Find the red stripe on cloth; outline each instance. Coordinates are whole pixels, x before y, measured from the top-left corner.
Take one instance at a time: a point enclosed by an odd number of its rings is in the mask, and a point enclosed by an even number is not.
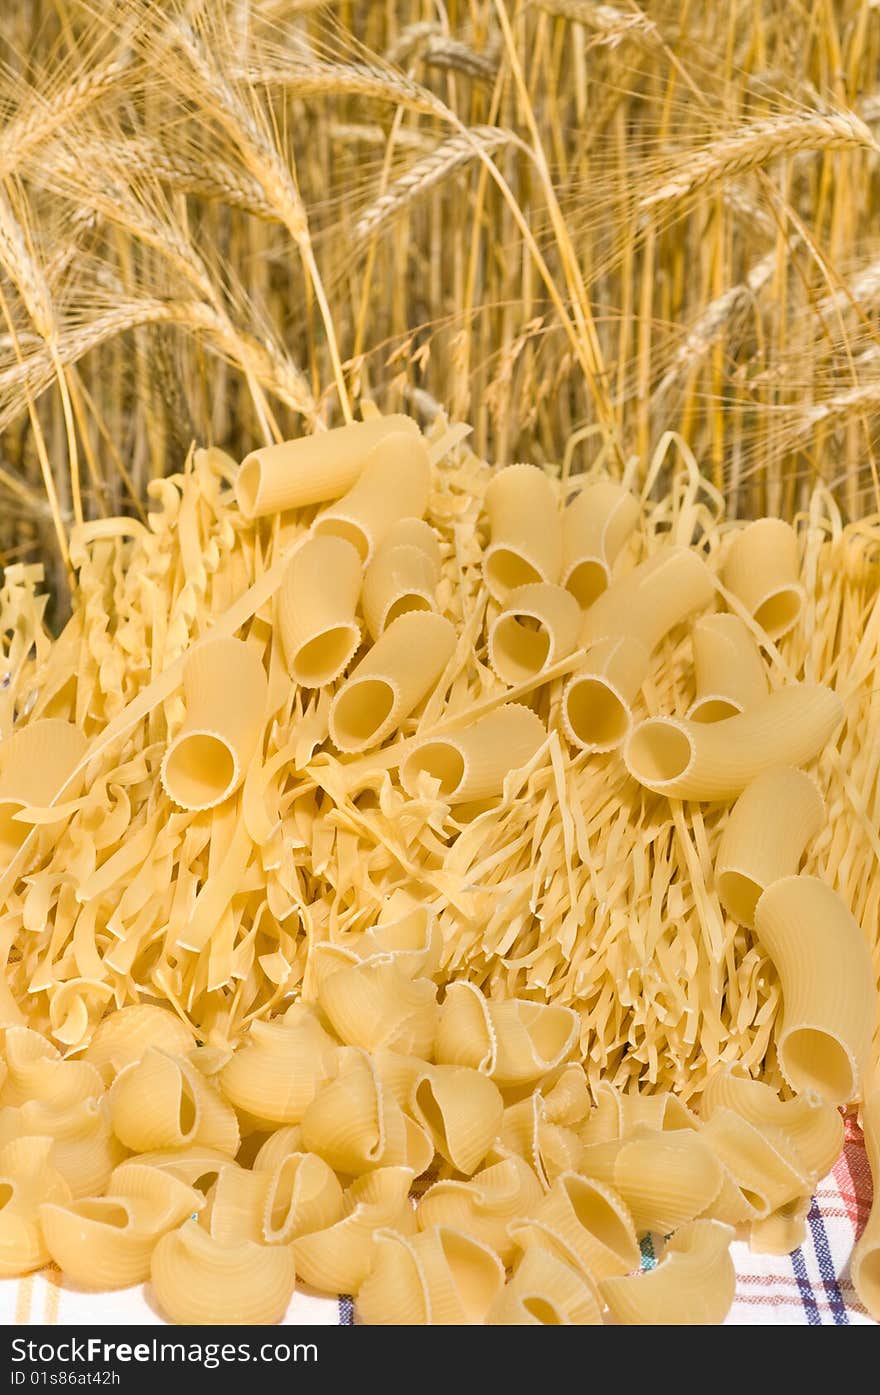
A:
[[[841,1200],[847,1208],[848,1217],[853,1226],[856,1239],[860,1235],[867,1221],[871,1207],[873,1194],[873,1185],[862,1133],[854,1116],[848,1115],[845,1120],[845,1135],[843,1148],[832,1174],[838,1186]]]

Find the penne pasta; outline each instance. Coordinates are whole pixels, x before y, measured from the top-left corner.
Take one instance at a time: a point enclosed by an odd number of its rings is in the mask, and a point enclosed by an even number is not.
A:
[[[563,692],[562,707],[563,728],[569,741],[579,749],[600,752],[616,750],[625,740],[632,727],[632,705],[644,682],[649,668],[649,651],[640,639],[624,634],[615,639],[601,641],[590,649],[581,668],[568,679]]]
[[[329,713],[330,738],[341,752],[351,753],[365,751],[380,744],[397,729],[436,685],[455,649],[456,637],[454,627],[446,618],[433,614],[402,614],[389,625],[381,637],[335,694]]]
[[[761,704],[735,717],[709,724],[668,717],[647,718],[632,730],[624,748],[624,761],[632,777],[649,789],[672,798],[709,801],[734,799],[762,773],[779,765],[800,765],[817,756],[842,720],[843,712],[839,697],[822,684],[791,684],[770,694]]]
[[[362,580],[360,557],[350,543],[339,537],[311,537],[293,554],[278,594],[278,623],[288,670],[294,682],[309,688],[321,688],[335,681],[345,670],[360,644],[361,630],[355,616]]]
[[[504,1286],[504,1270],[498,1257],[489,1249],[464,1233],[443,1226],[414,1235],[403,1235],[387,1230],[377,1232],[374,1265],[358,1296],[358,1310],[362,1321],[376,1325],[481,1325]]]
[[[800,618],[804,603],[804,589],[799,579],[796,534],[788,523],[778,518],[764,518],[751,523],[737,534],[725,560],[722,575],[724,584],[771,639],[775,641],[789,632]]]
[[[862,1110],[862,1124],[870,1169],[873,1181],[873,1197],[871,1209],[863,1230],[856,1243],[851,1260],[851,1272],[853,1284],[860,1299],[875,1321],[880,1321],[880,1090],[876,1086],[867,1093]]]
[[[496,601],[505,602],[510,592],[523,585],[540,582],[553,583],[558,581],[562,566],[562,529],[555,489],[545,473],[532,465],[514,464],[499,471],[494,475],[485,495],[484,505],[489,522],[490,541],[484,553],[483,574],[487,590]]]
[[[400,778],[404,789],[415,798],[421,790],[436,789],[438,798],[451,805],[488,799],[501,794],[508,774],[527,765],[547,739],[547,732],[539,717],[530,709],[520,704],[508,703],[479,718],[473,725],[440,738],[430,738],[414,746],[401,765]]]
[[[808,844],[821,830],[825,817],[824,801],[814,781],[803,772],[789,766],[779,766],[763,772],[747,787],[734,806],[725,825],[715,865],[715,882],[720,901],[729,914],[743,924],[753,929],[756,904],[763,891],[772,882],[796,872]]]
[[[630,1325],[650,1324],[671,1325],[716,1325],[722,1323],[733,1302],[736,1278],[729,1247],[735,1233],[731,1228],[714,1220],[696,1220],[681,1228],[667,1243],[660,1263],[645,1275],[607,1277],[599,1281],[601,1294],[617,1322]]]
[[[592,605],[610,583],[612,566],[620,550],[635,528],[639,513],[638,499],[627,490],[612,481],[602,481],[586,485],[565,508],[562,515],[563,553],[562,584],[584,610]]]
[[[348,491],[357,481],[372,450],[390,435],[403,433],[418,437],[418,425],[404,415],[390,415],[352,424],[263,448],[250,453],[241,463],[235,483],[237,505],[246,519],[253,519],[294,508],[300,508],[334,499]]]
[[[61,718],[42,718],[22,727],[0,742],[0,869],[10,862],[30,831],[31,825],[16,817],[30,808],[42,808],[51,804],[78,765],[86,750],[87,738],[79,728]],[[72,799],[79,791],[70,789],[67,796]]]
[[[768,680],[761,654],[751,632],[737,615],[718,613],[700,618],[694,625],[692,635],[696,694],[687,715],[692,720],[700,722],[716,722],[747,710],[767,698]]]
[[[295,1289],[295,1269],[291,1247],[283,1245],[261,1246],[248,1241],[225,1246],[195,1222],[186,1221],[182,1226],[161,1238],[151,1257],[151,1281],[160,1308],[174,1323],[208,1325],[251,1325],[276,1323],[283,1317]]]
[[[875,982],[869,949],[858,924],[837,893],[816,877],[789,876],[772,883],[761,895],[754,914],[757,933],[776,968],[782,988],[783,1016],[776,1040],[780,1070],[795,1091],[813,1090],[831,1104],[844,1104],[859,1097],[862,1081],[870,1061],[871,1045],[877,1014]]]
[[[389,547],[386,542],[378,550],[365,572],[363,586],[363,607],[368,629],[374,641],[378,639],[390,623],[400,615],[415,611],[433,611],[436,607],[436,588],[439,570],[431,555],[420,546],[413,544],[400,544]]]
[[[502,609],[490,625],[488,632],[488,655],[491,666],[502,681],[512,686],[535,678],[544,669],[570,654],[577,647],[581,622],[581,614],[577,603],[571,594],[559,586],[540,582],[520,586],[510,591]]]
[[[357,480],[343,496],[317,516],[313,526],[315,536],[336,536],[352,544],[364,566],[369,563],[394,524],[402,519],[422,518],[427,508],[431,479],[430,463],[427,448],[421,437],[410,432],[395,432],[385,435],[371,451]]]
[[[161,782],[169,798],[182,808],[193,812],[210,809],[225,801],[239,787],[262,735],[268,688],[266,674],[256,649],[233,638],[208,639],[191,650],[182,674],[186,717],[180,731],[168,744],[161,765]]]

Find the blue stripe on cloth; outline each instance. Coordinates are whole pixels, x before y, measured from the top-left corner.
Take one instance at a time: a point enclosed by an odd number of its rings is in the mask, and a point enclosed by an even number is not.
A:
[[[640,1244],[642,1270],[648,1270],[653,1269],[657,1264],[653,1241],[651,1235],[646,1235],[642,1240]]]
[[[354,1321],[354,1306],[352,1298],[347,1295],[342,1295],[338,1297],[339,1320],[339,1325],[353,1325]]]
[[[791,1253],[791,1261],[801,1300],[807,1316],[808,1325],[822,1325],[819,1309],[808,1276],[802,1248],[799,1248]]]
[[[849,1325],[849,1319],[832,1258],[825,1224],[816,1199],[813,1197],[807,1217],[820,1275],[829,1303],[835,1325]]]

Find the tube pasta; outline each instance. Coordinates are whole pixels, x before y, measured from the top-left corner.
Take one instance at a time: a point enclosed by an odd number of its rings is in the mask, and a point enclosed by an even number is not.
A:
[[[466,1181],[442,1179],[427,1190],[418,1203],[416,1214],[420,1229],[447,1227],[470,1235],[495,1252],[506,1266],[513,1260],[515,1245],[507,1229],[510,1223],[531,1212],[542,1198],[543,1190],[536,1174],[522,1158],[510,1156],[485,1168]]]
[[[488,655],[491,666],[503,682],[513,685],[532,679],[544,669],[572,652],[577,646],[581,622],[580,610],[574,597],[562,587],[547,583],[533,583],[517,587],[509,593],[503,608],[490,625],[488,633]]]
[[[307,688],[321,688],[333,682],[344,672],[360,644],[361,630],[355,616],[362,580],[360,557],[354,547],[341,537],[310,537],[293,555],[278,593],[277,610],[281,639],[289,673],[295,682]]]
[[[411,1236],[384,1230],[377,1233],[374,1266],[358,1295],[358,1309],[363,1322],[380,1325],[481,1325],[504,1286],[504,1270],[497,1256],[489,1249],[464,1233],[443,1226]]]
[[[880,1321],[880,1089],[876,1085],[866,1096],[862,1111],[862,1122],[870,1169],[874,1185],[872,1206],[867,1222],[855,1246],[851,1261],[852,1280],[859,1298],[875,1320]]]
[[[43,718],[31,722],[0,742],[0,869],[9,863],[30,831],[30,824],[15,817],[31,808],[47,807],[66,783],[85,753],[88,739],[79,728],[61,718]]]
[[[382,550],[400,547],[416,547],[426,555],[430,562],[435,578],[440,576],[442,556],[440,543],[436,532],[432,525],[423,518],[403,517],[393,523],[386,534],[382,544]]]
[[[877,1011],[873,969],[869,949],[859,926],[839,896],[819,878],[790,875],[771,884],[759,898],[754,916],[757,932],[777,970],[782,988],[783,1008],[782,1025],[776,1037],[780,1071],[795,1091],[812,1090],[834,1105],[857,1099],[869,1061]]]
[[[430,462],[427,449],[421,437],[410,432],[394,432],[388,434],[372,449],[361,474],[346,494],[317,516],[313,528],[316,536],[329,535],[343,538],[355,548],[363,564],[369,563],[391,528],[400,518],[422,518],[427,508],[431,479]]]
[[[529,1220],[536,1222],[561,1242],[564,1251],[575,1257],[579,1270],[591,1277],[600,1278],[615,1274],[625,1274],[639,1266],[640,1252],[632,1219],[624,1202],[613,1190],[601,1183],[574,1173],[565,1173],[559,1177],[545,1197],[534,1207]]]
[[[695,676],[695,699],[687,714],[690,719],[701,722],[713,722],[737,715],[765,699],[768,691],[768,680],[760,652],[750,631],[737,615],[719,613],[702,617],[694,624],[692,636]]]
[[[254,1022],[244,1044],[221,1070],[218,1078],[223,1094],[236,1109],[244,1111],[253,1120],[267,1127],[299,1123],[321,1087],[335,1072],[339,1048],[311,1013],[300,1008],[290,1021]]]
[[[160,1308],[174,1323],[212,1325],[249,1325],[275,1323],[283,1317],[295,1289],[295,1272],[293,1255],[289,1246],[277,1245],[267,1247],[248,1242],[224,1246],[196,1223],[187,1220],[180,1228],[165,1235],[156,1245],[151,1261],[151,1280]]]
[[[713,1220],[695,1220],[677,1231],[667,1243],[662,1259],[656,1268],[643,1275],[606,1277],[600,1281],[600,1291],[617,1321],[624,1324],[719,1325],[732,1305],[735,1289],[735,1271],[729,1248],[734,1234],[731,1228]]]
[[[437,1009],[437,988],[430,979],[410,977],[396,962],[379,958],[360,962],[322,976],[318,993],[318,1000],[331,1025],[344,1044],[370,1050],[384,1048],[425,1057],[430,1054],[436,1029]]]
[[[148,1048],[140,1062],[126,1068],[115,1080],[107,1095],[113,1130],[124,1145],[135,1152],[179,1148],[200,1144],[234,1156],[240,1143],[239,1127],[234,1111],[210,1082],[184,1058],[172,1056],[156,1048]]]
[[[424,781],[436,782],[438,797],[451,805],[487,799],[501,794],[507,774],[528,764],[547,738],[547,732],[539,717],[528,708],[519,704],[508,703],[480,718],[471,726],[439,738],[430,738],[416,745],[403,762],[400,772],[401,783],[408,793],[416,797]]]
[[[760,1130],[765,1129],[780,1133],[794,1149],[806,1173],[822,1177],[828,1172],[839,1155],[844,1142],[844,1123],[838,1109],[811,1092],[783,1101],[771,1086],[730,1070],[722,1070],[709,1077],[701,1097],[701,1110],[704,1118],[709,1118],[720,1108],[730,1109]]]
[[[183,682],[186,716],[183,726],[166,748],[161,767],[161,783],[171,801],[188,811],[204,811],[224,802],[240,785],[262,734],[268,690],[266,674],[256,649],[233,638],[208,639],[191,650],[184,669]]]
[[[459,1172],[470,1176],[485,1158],[501,1124],[504,1106],[500,1091],[486,1076],[477,1071],[463,1067],[439,1065],[427,1068],[415,1084],[411,1099],[411,1111],[432,1139],[435,1150]]]
[[[726,800],[737,796],[762,773],[780,764],[799,765],[816,757],[842,720],[843,712],[839,697],[823,685],[802,683],[786,686],[770,694],[763,703],[740,715],[709,724],[668,717],[648,718],[633,729],[624,747],[624,760],[631,775],[648,789],[675,799]]]
[[[729,914],[746,926],[753,929],[756,904],[761,894],[771,882],[796,872],[807,845],[820,832],[825,818],[824,802],[814,781],[802,771],[786,766],[764,771],[747,787],[734,806],[725,825],[715,865],[715,881],[720,901]]]
[[[562,583],[583,609],[592,605],[609,584],[614,560],[634,529],[639,515],[639,504],[635,496],[621,486],[609,480],[586,485],[565,508],[562,515],[563,553]]]
[[[797,539],[792,527],[782,519],[764,518],[750,524],[738,533],[727,555],[722,572],[724,584],[742,604],[755,621],[772,640],[777,640],[789,632],[797,623],[804,605],[804,590],[798,576]]]
[[[296,1238],[292,1245],[297,1272],[304,1281],[323,1293],[357,1295],[373,1264],[377,1229],[388,1228],[400,1233],[411,1234],[416,1230],[416,1218],[408,1197],[413,1174],[409,1168],[392,1167],[377,1169],[358,1178],[344,1194],[345,1215],[341,1220],[327,1228]]]
[[[562,708],[563,729],[570,743],[583,750],[603,752],[618,749],[632,728],[632,705],[643,685],[649,669],[650,655],[643,641],[628,634],[602,641],[591,648],[581,669],[569,678],[563,691]]]
[[[39,1269],[49,1261],[50,1256],[39,1220],[39,1206],[48,1201],[64,1203],[70,1200],[69,1186],[51,1162],[53,1141],[45,1137],[21,1137],[5,1143],[0,1150],[0,1277],[11,1277]]]
[[[436,588],[439,570],[431,555],[416,544],[399,544],[390,548],[386,542],[378,551],[366,570],[363,585],[363,607],[368,630],[376,641],[392,621],[402,614],[414,611],[434,610],[436,606]]]
[[[626,635],[639,640],[651,652],[668,632],[698,610],[704,609],[712,602],[715,592],[712,574],[701,556],[690,548],[671,546],[663,549],[611,585],[585,613],[581,642],[589,645]]]
[[[336,693],[329,711],[330,737],[341,752],[354,753],[379,745],[404,721],[435,686],[455,649],[456,637],[454,627],[446,618],[433,614],[405,613],[394,620]]]
[[[548,1250],[536,1246],[525,1251],[514,1274],[491,1308],[486,1320],[488,1325],[602,1325],[602,1315],[597,1293],[591,1281]]]
[[[515,588],[529,583],[558,581],[562,565],[562,527],[554,488],[545,473],[532,465],[514,464],[495,473],[485,495],[484,506],[489,520],[490,542],[483,557],[483,573],[486,586],[495,600],[503,603]]]
[[[418,425],[406,415],[391,415],[353,424],[255,450],[242,461],[235,483],[236,501],[245,518],[254,519],[285,510],[317,504],[344,495],[358,479],[372,450],[390,435],[403,433],[418,437]]]
[[[370,1057],[355,1048],[346,1048],[340,1055],[339,1071],[335,1080],[327,1084],[305,1111],[302,1122],[302,1136],[305,1149],[318,1154],[337,1172],[355,1177],[374,1168],[411,1167],[415,1176],[425,1170],[433,1159],[433,1148],[422,1129],[402,1111],[393,1094],[382,1082]]]
[[[185,1055],[194,1045],[193,1032],[171,1011],[151,1004],[140,1003],[127,1006],[114,1012],[100,1022],[82,1058],[99,1071],[105,1084],[110,1085],[115,1077],[127,1066],[139,1061],[148,1047],[153,1046],[173,1055]]]

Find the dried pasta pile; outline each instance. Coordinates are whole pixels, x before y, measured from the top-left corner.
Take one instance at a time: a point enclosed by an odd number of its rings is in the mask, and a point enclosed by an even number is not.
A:
[[[6,1080],[1,1093],[0,1264],[14,1273],[54,1260],[79,1281],[107,1287],[151,1277],[163,1311],[177,1320],[258,1321],[279,1317],[298,1277],[329,1292],[357,1292],[367,1321],[577,1321],[720,1320],[731,1299],[730,1226],[746,1225],[759,1246],[794,1245],[808,1195],[840,1145],[839,1107],[861,1099],[871,1147],[876,1147],[878,850],[877,725],[879,522],[844,527],[824,492],[798,524],[725,522],[722,503],[680,443],[666,442],[639,498],[602,470],[562,479],[522,464],[494,472],[442,423],[427,441],[408,418],[390,416],[255,453],[239,468],[219,450],[195,451],[182,475],[153,483],[150,517],[85,524],[74,536],[75,612],[57,641],[44,628],[39,568],[8,567],[0,599],[0,936],[7,973],[0,987]],[[875,1214],[852,1270],[868,1307],[880,1304],[880,1215]],[[676,1232],[651,1278],[629,1279],[644,1229]],[[678,449],[673,489],[652,498],[663,454]],[[407,1195],[433,1169],[438,1178],[413,1211]]]

